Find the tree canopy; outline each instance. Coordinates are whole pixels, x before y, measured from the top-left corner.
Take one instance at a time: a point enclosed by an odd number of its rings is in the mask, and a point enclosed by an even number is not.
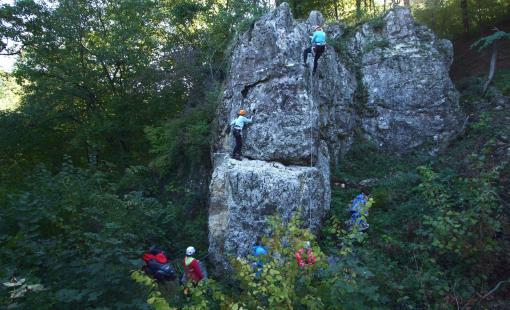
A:
[[[139,272],[142,252],[153,243],[166,248],[171,259],[180,259],[186,246],[195,245],[201,257],[207,252],[207,192],[211,170],[210,151],[216,107],[229,64],[233,40],[271,7],[273,1],[233,0],[20,0],[0,6],[0,54],[20,57],[13,72],[0,74],[0,283],[18,283],[21,278],[38,289],[30,291],[4,285],[0,289],[0,307],[49,309],[128,308],[144,309],[161,304],[183,307],[253,307],[260,299],[265,307],[329,308],[341,305],[346,309],[375,308],[401,309],[485,306],[487,302],[500,302],[508,292],[505,282],[509,275],[508,206],[509,166],[500,149],[508,146],[507,114],[486,103],[508,94],[510,75],[504,71],[494,77],[497,91],[484,97],[471,91],[472,84],[462,86],[464,107],[472,116],[464,139],[455,142],[450,153],[434,158],[404,158],[381,153],[364,140],[346,156],[346,160],[334,177],[359,182],[371,176],[385,181],[375,187],[370,235],[348,234],[343,223],[345,207],[357,189],[333,190],[332,210],[313,247],[324,263],[305,275],[294,263],[292,254],[280,239],[265,239],[283,259],[270,258],[260,282],[254,280],[248,262],[240,261],[233,276],[196,287],[191,301],[177,293],[170,294]],[[443,36],[453,38],[494,24],[510,16],[510,0],[407,0],[401,1],[356,0],[288,0],[296,18],[305,18],[311,10],[321,10],[331,24],[343,20],[350,28],[370,19],[377,20],[396,3],[410,6],[417,19]],[[297,221],[286,227],[273,220],[278,235],[299,242],[298,237],[314,239]],[[343,258],[332,268],[325,269],[326,255]]]

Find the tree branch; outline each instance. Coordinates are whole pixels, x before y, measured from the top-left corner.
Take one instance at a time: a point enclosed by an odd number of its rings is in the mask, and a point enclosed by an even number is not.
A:
[[[9,56],[20,55],[22,51],[22,49],[18,49],[20,50],[12,52],[0,53],[0,56]]]
[[[494,288],[482,297],[481,300],[485,299],[486,298],[492,294],[499,289],[500,286],[505,283],[509,283],[510,281],[510,279],[503,281],[501,281],[498,283],[497,284]]]

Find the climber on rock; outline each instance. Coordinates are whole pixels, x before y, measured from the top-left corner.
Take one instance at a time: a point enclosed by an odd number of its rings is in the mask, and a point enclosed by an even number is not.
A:
[[[233,136],[234,136],[236,144],[232,154],[232,158],[239,160],[242,160],[241,155],[242,157],[241,151],[243,138],[242,137],[242,132],[244,125],[249,124],[252,122],[252,118],[246,118],[247,112],[243,109],[242,108],[239,112],[239,116],[231,122]]]
[[[186,255],[183,262],[184,272],[185,275],[187,280],[191,280],[195,284],[202,280],[205,277],[199,262],[199,261],[191,256],[195,254],[195,249],[193,246],[189,246],[186,250]]]
[[[316,25],[315,30],[311,38],[311,44],[312,46],[304,50],[303,55],[304,62],[303,64],[306,68],[307,62],[308,54],[314,52],[315,56],[314,57],[313,74],[315,75],[318,63],[319,58],[321,57],[325,50],[326,44],[326,34],[320,25]]]

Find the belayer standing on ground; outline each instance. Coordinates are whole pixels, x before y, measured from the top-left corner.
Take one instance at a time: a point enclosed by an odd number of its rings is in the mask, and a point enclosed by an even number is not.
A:
[[[204,278],[204,275],[200,266],[200,264],[198,260],[192,257],[195,253],[195,248],[191,246],[186,249],[186,255],[184,259],[183,265],[185,274],[187,279],[192,281],[196,283],[200,281]]]
[[[326,44],[326,34],[320,25],[317,25],[313,34],[311,37],[311,44],[312,46],[304,50],[303,54],[303,58],[304,62],[303,64],[306,68],[308,54],[314,52],[315,54],[314,59],[313,72],[315,75],[317,67],[319,58],[321,57],[325,50]]]
[[[306,267],[314,265],[317,261],[312,249],[310,241],[307,241],[303,243],[303,247],[298,250],[295,254],[296,260],[298,264],[301,269],[305,269]]]
[[[242,131],[245,125],[248,124],[252,123],[252,118],[248,118],[246,117],[247,113],[245,110],[241,109],[239,112],[239,116],[231,122],[233,136],[234,136],[236,144],[233,151],[232,156],[232,158],[239,160],[242,160],[241,156],[242,156],[241,152],[242,146]]]
[[[349,223],[352,229],[356,224],[358,226],[360,231],[364,231],[364,230],[368,229],[369,225],[365,219],[368,215],[368,211],[365,207],[369,199],[368,192],[365,191],[354,198],[351,203],[349,207],[349,211],[351,216]]]
[[[263,264],[262,257],[263,256],[267,255],[267,251],[265,247],[262,244],[262,238],[259,236],[253,246],[252,250],[252,254],[255,258],[259,258],[257,261],[252,264],[253,269],[256,271],[256,277],[258,278],[262,272],[263,268]]]

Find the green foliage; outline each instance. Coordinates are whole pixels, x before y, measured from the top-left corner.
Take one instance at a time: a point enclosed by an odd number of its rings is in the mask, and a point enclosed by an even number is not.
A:
[[[472,82],[467,83],[464,89],[472,117],[464,138],[435,160],[418,154],[402,157],[382,153],[368,143],[358,142],[342,162],[335,178],[348,186],[334,188],[331,213],[313,250],[320,262],[303,270],[296,265],[294,253],[303,240],[315,241],[296,219],[289,223],[273,222],[273,234],[264,240],[270,252],[258,277],[250,263],[254,258],[234,260],[235,273],[230,282],[203,281],[195,287],[188,283],[189,297],[185,297],[177,286],[168,288],[141,274],[139,256],[149,244],[171,245],[170,258],[177,258],[190,243],[201,251],[207,249],[207,184],[211,166],[209,154],[213,115],[220,92],[232,43],[237,35],[250,29],[257,17],[268,9],[260,1],[242,0],[217,1],[213,0],[67,1],[50,2],[26,0],[0,6],[0,53],[17,53],[23,46],[23,54],[12,76],[1,75],[0,96],[4,98],[15,77],[21,88],[18,109],[0,111],[0,278],[2,282],[23,278],[31,285],[42,285],[43,290],[32,291],[13,299],[13,289],[0,287],[0,306],[33,309],[103,308],[164,309],[175,307],[190,309],[231,308],[336,308],[349,309],[378,308],[405,309],[487,306],[490,299],[508,296],[508,288],[503,286],[486,300],[479,298],[510,275],[508,256],[508,196],[510,169],[505,153],[508,146],[508,111],[482,111]],[[289,1],[295,16],[304,19],[312,9],[319,9],[330,19],[338,17],[351,25],[342,37],[329,41],[362,82],[357,59],[347,49],[347,42],[360,21],[368,22],[376,31],[384,27],[384,8],[369,1],[310,1]],[[463,31],[460,7],[456,1],[412,1],[413,15],[442,35],[453,37]],[[370,230],[365,233],[347,230],[344,222],[348,217],[346,206],[366,179],[377,205],[370,211]],[[468,5],[472,29],[494,23],[506,16],[505,1],[469,1]],[[507,71],[499,71],[493,83],[503,94],[510,94]],[[366,91],[362,85],[356,92],[355,108],[367,114]],[[498,32],[477,42],[480,49],[508,35]],[[375,40],[367,49],[386,48],[388,43]]]
[[[168,310],[172,309],[168,303],[164,298],[161,293],[157,288],[157,284],[155,280],[148,276],[142,271],[135,271],[131,273],[131,278],[137,283],[144,286],[148,289],[148,293],[147,303],[152,306],[157,310]]]
[[[165,123],[163,126],[153,127],[147,127],[145,131],[151,144],[151,152],[155,157],[152,163],[153,167],[163,175],[171,172],[184,173],[182,174],[190,173],[192,168],[204,164],[204,168],[209,168],[211,164],[205,164],[209,162],[209,145],[210,125],[213,119],[214,112],[212,104],[207,104],[195,108],[185,113],[181,117]]]
[[[139,254],[151,244],[171,245],[170,257],[177,257],[189,243],[201,250],[207,249],[207,189],[210,164],[209,154],[210,128],[221,82],[225,74],[225,59],[231,39],[265,10],[248,0],[220,1],[61,1],[55,4],[28,0],[0,6],[0,52],[11,52],[23,45],[23,54],[14,73],[23,90],[20,107],[15,111],[0,111],[0,138],[2,146],[0,157],[1,250],[2,280],[8,280],[12,275],[26,277],[32,283],[43,283],[49,290],[29,295],[16,303],[29,309],[39,302],[49,308],[147,308],[142,289],[127,277],[130,270],[139,266]],[[2,289],[0,300],[1,307],[14,303]],[[17,250],[28,255],[17,260]],[[7,46],[8,41],[19,42],[19,46]],[[34,168],[42,164],[46,166],[34,173]]]
[[[497,242],[492,239],[493,235],[501,229],[501,224],[497,219],[497,215],[502,211],[491,185],[498,174],[494,172],[477,178],[464,178],[457,180],[460,184],[452,186],[462,190],[455,193],[456,197],[452,197],[451,185],[443,183],[438,179],[438,175],[429,168],[423,166],[418,168],[423,180],[419,187],[428,204],[436,210],[434,216],[424,216],[424,224],[429,229],[425,232],[432,241],[431,246],[441,255],[452,253],[458,256],[457,260],[461,262],[483,253],[478,259],[484,260],[497,254],[501,249]],[[461,201],[462,205],[454,205]],[[471,268],[475,267],[472,261]]]
[[[10,75],[10,74],[0,71],[0,111],[5,110],[10,110],[14,109],[18,106],[19,102],[21,88]]]
[[[491,27],[508,19],[509,10],[508,1],[489,0],[485,1],[473,0],[466,0],[467,7],[463,9],[459,0],[447,0],[441,1],[433,0],[414,0],[409,2],[409,6],[418,22],[425,24],[441,36],[455,38],[467,32],[476,33],[481,29]],[[306,19],[311,10],[317,10],[323,13],[326,19],[345,22],[350,25],[356,25],[363,22],[368,22],[376,30],[380,30],[384,26],[383,15],[395,6],[392,1],[330,0],[292,0],[288,1],[276,0],[277,5],[287,1],[295,18]],[[470,28],[466,30],[465,18],[467,19]],[[404,1],[397,1],[397,4],[406,5]]]
[[[189,1],[184,0],[178,1],[172,4],[171,13],[174,23],[183,25],[189,27],[198,14],[202,12],[206,9],[204,5],[199,2],[195,1]]]
[[[140,306],[141,291],[131,284],[129,278],[129,270],[140,267],[139,255],[148,242],[163,244],[171,238],[168,229],[163,226],[170,211],[154,199],[146,197],[136,192],[128,193],[122,197],[116,195],[111,183],[103,173],[85,171],[74,167],[69,163],[65,163],[59,173],[53,176],[46,168],[40,168],[26,181],[22,191],[2,196],[3,206],[0,212],[0,241],[2,245],[0,250],[1,272],[0,277],[3,282],[12,276],[28,278],[31,282],[40,282],[48,291],[32,294],[17,302],[25,307],[43,305],[48,308],[66,308],[72,305],[82,308],[115,305],[121,306],[124,302]],[[1,304],[6,305],[13,302],[7,298],[0,298]],[[147,223],[160,223],[160,225],[147,225]]]
[[[494,79],[493,84],[503,95],[508,96],[510,95],[510,70],[498,70],[498,71],[495,75]]]
[[[308,230],[300,228],[303,222],[296,216],[290,222],[284,223],[278,218],[270,219],[271,236],[262,240],[269,254],[261,257],[232,258],[231,262],[234,270],[233,278],[229,287],[210,279],[203,280],[195,286],[189,283],[183,289],[188,292],[187,298],[176,298],[168,295],[166,299],[170,305],[185,309],[316,309],[338,308],[341,304],[343,309],[355,309],[380,305],[382,300],[377,291],[377,287],[370,284],[370,279],[374,276],[359,260],[355,248],[366,242],[367,236],[356,228],[350,232],[342,231],[338,236],[341,243],[333,253],[333,263],[328,263],[328,259],[315,242],[315,237]],[[302,267],[298,265],[295,256],[296,251],[303,247],[305,241],[311,241],[313,253],[317,260],[315,264]],[[162,295],[151,280],[138,273],[137,278],[144,278],[136,281],[144,284],[151,289],[149,295],[150,303],[160,299]],[[374,201],[370,200],[366,207],[368,211]],[[261,263],[263,267],[253,267],[257,263]]]
[[[509,159],[505,152],[509,144],[503,141],[510,132],[502,122],[509,112],[489,110],[477,106],[476,118],[469,124],[464,138],[458,141],[445,153],[433,158],[416,154],[400,157],[382,153],[366,142],[358,142],[342,161],[334,179],[332,207],[326,227],[322,229],[321,244],[329,253],[344,241],[335,236],[345,228],[343,222],[349,218],[345,208],[348,203],[364,184],[369,184],[370,192],[377,202],[370,214],[370,228],[365,242],[352,247],[354,255],[346,257],[344,261],[361,269],[369,276],[359,281],[373,292],[370,296],[358,295],[358,309],[373,304],[380,308],[442,308],[475,305],[490,308],[490,300],[480,298],[498,283],[509,277],[508,258],[504,253],[510,249],[507,241],[509,216],[504,207],[507,203]],[[493,297],[501,299],[509,291],[503,285]]]
[[[384,39],[380,40],[378,40],[369,42],[365,47],[365,51],[368,53],[376,49],[384,49],[389,47],[390,46],[390,42],[388,40]]]
[[[374,30],[378,30],[379,31],[383,29],[385,25],[384,16],[386,15],[379,15],[369,20],[368,23]]]
[[[499,22],[504,21],[508,19],[508,1],[487,0],[487,1],[467,0],[467,11],[463,12],[460,2],[451,0],[441,1],[416,0],[412,2],[413,14],[419,22],[425,24],[441,36],[445,36],[450,38],[454,38],[466,33],[465,26],[463,22],[463,15],[466,14],[470,27],[469,32],[474,33],[483,28],[491,27]]]
[[[263,239],[263,244],[269,249],[269,253],[262,258],[263,267],[259,275],[255,275],[258,270],[251,265],[259,259],[250,256],[247,260],[239,258],[233,262],[241,291],[238,299],[243,308],[250,309],[258,307],[277,309],[291,309],[302,306],[312,309],[318,309],[322,307],[322,302],[318,296],[318,291],[313,288],[313,274],[326,265],[326,258],[317,246],[313,246],[313,253],[317,259],[317,263],[300,268],[294,256],[296,251],[303,247],[306,240],[314,244],[314,236],[307,230],[298,228],[303,225],[297,216],[286,224],[275,218],[269,221],[272,233],[271,238]]]

